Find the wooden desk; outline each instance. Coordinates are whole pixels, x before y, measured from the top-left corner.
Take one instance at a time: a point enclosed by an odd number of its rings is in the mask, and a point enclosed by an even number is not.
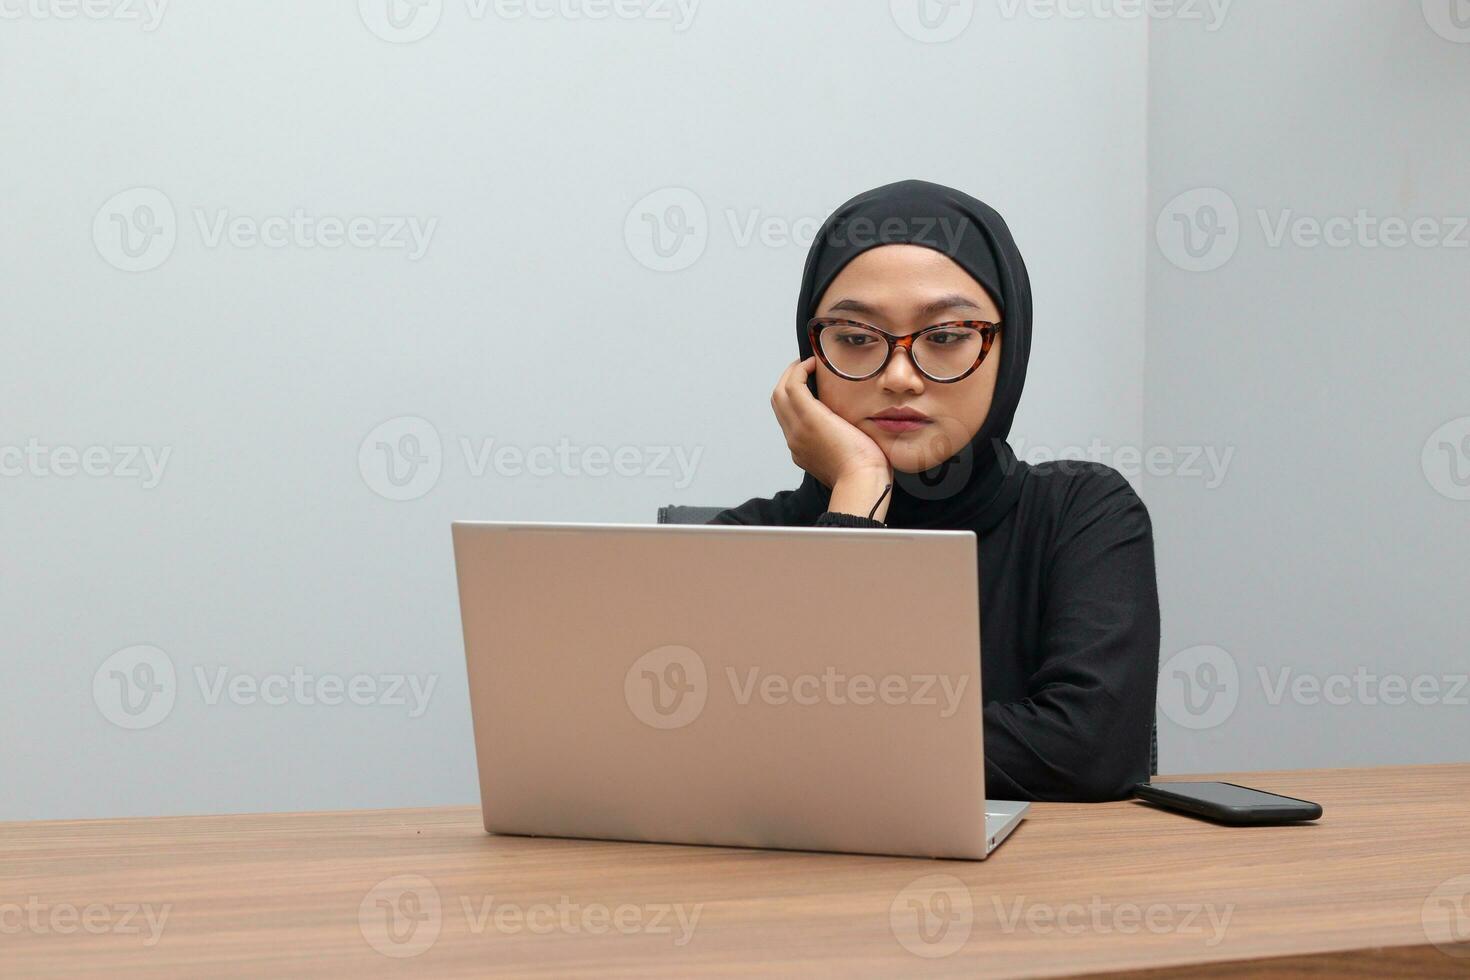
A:
[[[990,860],[978,863],[488,836],[471,808],[0,824],[0,971],[8,975],[259,975],[314,976],[535,974],[557,976],[738,974],[897,976],[1053,975],[1174,967],[1157,975],[1280,973],[1467,975],[1470,944],[1450,945],[1451,929],[1470,941],[1470,765],[1212,775],[1319,801],[1326,811],[1318,825],[1234,830],[1137,804],[1042,804]],[[914,908],[927,908],[922,936]]]

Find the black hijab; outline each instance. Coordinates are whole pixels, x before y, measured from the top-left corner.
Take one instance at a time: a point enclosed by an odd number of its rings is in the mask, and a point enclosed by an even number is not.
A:
[[[986,204],[956,189],[920,180],[906,180],[872,189],[848,200],[826,220],[808,252],[796,313],[797,346],[803,359],[812,355],[805,328],[825,290],[846,264],[869,248],[903,242],[933,248],[948,256],[987,289],[1001,312],[1000,359],[992,402],[987,417],[971,441],[952,456],[921,473],[895,472],[886,525],[901,528],[970,528],[981,534],[999,522],[1015,505],[1026,471],[1006,441],[1023,387],[1030,348],[1032,312],[1029,278],[1024,262],[1002,217]],[[758,498],[736,508],[733,515],[739,523],[795,525],[811,524],[827,507],[832,490],[807,472],[799,488],[770,500]],[[815,372],[807,386],[817,394]]]

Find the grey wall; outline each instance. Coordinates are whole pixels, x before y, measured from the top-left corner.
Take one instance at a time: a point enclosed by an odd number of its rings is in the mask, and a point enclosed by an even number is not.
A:
[[[1218,486],[1170,473],[1143,481],[1157,529],[1166,661],[1161,680],[1161,766],[1170,771],[1464,761],[1470,740],[1467,638],[1470,634],[1470,437],[1470,229],[1470,125],[1470,5],[1452,0],[1385,2],[1380,0],[1237,0],[1218,31],[1206,34],[1166,20],[1150,25],[1149,215],[1159,223],[1149,251],[1145,436],[1150,445],[1203,447],[1234,456]]]
[[[859,189],[912,175],[964,186],[1006,214],[1029,261],[1038,303],[1033,369],[1013,434],[1022,457],[1089,456],[1130,472],[1155,515],[1164,617],[1160,750],[1165,771],[1464,760],[1470,435],[1465,93],[1470,92],[1470,36],[1448,1],[1315,0],[1156,4],[1144,20],[1128,4],[960,3],[927,24],[911,4],[631,4],[635,17],[513,16],[468,0],[431,1],[395,28],[380,4],[101,5],[106,17],[65,19],[62,0],[42,0],[0,23],[4,305],[0,309],[0,638],[0,819],[435,804],[476,799],[448,524],[457,517],[646,521],[661,502],[730,503],[797,483],[767,396],[793,351],[793,305],[807,240],[829,210]],[[1313,242],[1314,222],[1342,245]]]
[[[794,351],[794,305],[806,243],[829,210],[863,188],[913,175],[965,187],[1006,213],[1032,268],[1037,314],[1034,367],[1015,431],[1033,459],[1091,443],[1138,447],[1143,441],[1147,28],[1141,20],[1064,20],[1042,8],[963,3],[927,28],[908,4],[700,3],[686,23],[671,5],[624,4],[642,17],[506,16],[469,0],[432,0],[395,29],[377,0],[326,5],[229,0],[164,6],[154,21],[140,4],[88,5],[109,17],[62,19],[63,0],[37,0],[0,24],[4,304],[0,332],[0,655],[0,819],[443,804],[477,799],[448,522],[465,517],[649,522],[662,502],[733,503],[798,483],[767,398]],[[493,454],[505,445],[532,457],[521,463]]]

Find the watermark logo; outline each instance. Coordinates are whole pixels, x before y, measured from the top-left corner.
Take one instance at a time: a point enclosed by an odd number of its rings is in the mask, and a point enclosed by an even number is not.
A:
[[[366,27],[376,36],[391,43],[410,43],[423,39],[437,27],[443,13],[443,0],[359,0],[358,5],[361,18]]]
[[[1425,19],[1434,32],[1444,39],[1458,43],[1470,43],[1470,0],[1422,0],[1422,8]]]
[[[704,662],[697,652],[686,646],[666,645],[644,653],[629,667],[624,680],[625,700],[635,717],[649,727],[664,730],[682,728],[696,720],[704,709],[708,695],[708,679]]]
[[[941,432],[934,454],[941,457],[940,461],[916,472],[894,469],[893,474],[894,486],[915,499],[934,501],[947,499],[953,496],[967,485],[974,468],[974,450],[972,445],[967,444],[952,452],[947,436]],[[928,460],[920,460],[917,465],[924,466]]]
[[[1212,728],[1224,723],[1233,713],[1238,703],[1240,691],[1239,672],[1235,659],[1226,651],[1218,646],[1198,645],[1178,651],[1163,664],[1158,680],[1157,691],[1158,706],[1170,720],[1183,727],[1198,730]]]
[[[1284,666],[1273,668],[1257,664],[1254,675],[1263,703],[1274,708],[1286,702],[1302,706],[1399,706],[1403,705],[1464,707],[1470,704],[1470,673],[1423,674],[1379,673],[1361,664],[1351,671],[1320,674]],[[1157,687],[1159,708],[1179,726],[1197,730],[1217,727],[1232,717],[1245,685],[1233,656],[1217,646],[1202,645],[1179,651],[1162,665]]]
[[[1434,431],[1425,442],[1421,454],[1421,467],[1430,486],[1441,495],[1452,500],[1470,500],[1470,416],[1463,416],[1447,422]]]
[[[428,421],[418,416],[402,416],[385,421],[372,430],[360,444],[358,456],[359,471],[367,486],[382,497],[396,502],[421,498],[436,486],[442,472],[443,454],[439,431]]]
[[[953,717],[958,711],[970,677],[928,673],[875,675],[864,673],[850,674],[828,665],[819,673],[782,674],[753,666],[742,668],[728,665],[723,669],[734,705],[744,707],[756,702],[773,707],[842,706],[912,706],[936,708],[941,719]],[[694,721],[703,710],[712,692],[706,665],[697,652],[685,646],[669,645],[647,652],[634,662],[624,677],[624,696],[633,714],[650,727],[665,729],[684,727]]]
[[[172,253],[177,240],[177,219],[172,203],[164,193],[152,187],[136,187],[116,193],[98,209],[93,221],[93,242],[100,256],[115,268],[127,272],[149,271],[162,265]]]
[[[1299,213],[1289,208],[1272,211],[1258,207],[1255,212],[1265,248],[1396,250],[1404,248],[1470,250],[1470,215],[1381,216],[1361,207],[1354,213],[1323,216]],[[1217,188],[1201,188],[1181,194],[1162,209],[1156,223],[1156,240],[1163,255],[1177,267],[1194,272],[1211,272],[1227,264],[1238,250],[1243,231],[1239,210],[1231,197]]]
[[[393,959],[419,956],[435,944],[442,928],[442,912],[439,892],[427,878],[412,873],[387,878],[375,885],[363,898],[359,907],[358,920],[361,933],[369,945],[378,952]]]
[[[909,952],[919,957],[933,959],[952,955],[964,947],[972,932],[975,918],[973,900],[969,889],[960,879],[948,874],[934,874],[922,877],[909,884],[894,898],[889,911],[890,929],[900,945]]]
[[[705,448],[670,445],[579,445],[563,436],[555,442],[524,446],[461,434],[457,439],[460,457],[467,476],[479,480],[491,475],[509,479],[525,477],[612,478],[670,479],[675,490],[683,490],[692,483]],[[389,500],[406,501],[425,496],[438,482],[446,461],[440,433],[431,422],[416,416],[401,416],[379,424],[359,445],[359,471],[369,489]]]
[[[259,216],[236,212],[229,208],[194,207],[190,211],[200,245],[207,249],[341,249],[402,251],[409,261],[418,262],[427,252],[438,224],[438,218],[413,215],[348,215],[314,214],[298,206],[287,213]],[[128,272],[146,272],[160,267],[173,252],[180,236],[180,223],[172,202],[160,189],[139,187],[117,193],[100,207],[93,220],[93,241],[101,257],[115,268]]]
[[[684,947],[691,941],[703,911],[703,903],[659,903],[610,905],[599,902],[579,902],[564,894],[555,901],[520,903],[503,900],[494,895],[459,895],[457,901],[445,902],[431,880],[416,874],[404,874],[382,880],[365,895],[359,906],[359,930],[372,949],[391,958],[410,958],[426,952],[439,938],[446,918],[456,913],[463,916],[465,932],[478,937],[486,934],[543,936],[553,934],[576,935],[636,934],[669,937],[673,947]]]
[[[295,705],[304,707],[348,705],[403,708],[411,720],[425,715],[438,681],[437,674],[358,674],[310,673],[298,664],[288,673],[249,674],[218,664],[210,666],[196,664],[192,671],[202,704],[212,707],[225,702],[242,707]],[[148,644],[119,649],[101,664],[93,677],[93,700],[104,717],[120,727],[134,730],[154,727],[170,714],[182,690],[173,660],[162,650]]]
[[[709,218],[704,202],[695,192],[686,188],[671,187],[653,191],[634,204],[625,217],[624,238],[630,254],[643,266],[653,271],[674,272],[689,268],[704,254],[709,238]]]
[[[118,650],[103,661],[94,674],[92,691],[94,703],[106,719],[121,728],[135,730],[151,728],[164,720],[172,710],[177,696],[177,679],[173,662],[165,652],[151,645],[137,645]]]
[[[1430,942],[1447,955],[1456,958],[1470,958],[1470,875],[1458,875],[1441,883],[1427,897],[1421,909],[1421,922],[1426,936]]]
[[[1187,271],[1208,272],[1221,268],[1233,257],[1239,245],[1241,234],[1239,212],[1233,199],[1222,190],[1215,188],[1200,188],[1178,195],[1161,210],[1156,222],[1156,239],[1162,254],[1174,265]]]
[[[676,272],[693,266],[702,256],[715,232],[728,235],[733,248],[808,249],[820,235],[833,248],[917,241],[951,253],[957,248],[967,228],[965,221],[946,215],[891,216],[880,221],[862,215],[824,229],[824,216],[769,213],[761,207],[722,207],[714,218],[702,197],[690,188],[665,187],[642,197],[626,214],[624,230],[625,246],[636,261],[653,271]]]
[[[917,41],[930,44],[943,43],[954,39],[964,32],[973,18],[975,7],[974,0],[890,0],[890,12],[895,23],[903,33]]]

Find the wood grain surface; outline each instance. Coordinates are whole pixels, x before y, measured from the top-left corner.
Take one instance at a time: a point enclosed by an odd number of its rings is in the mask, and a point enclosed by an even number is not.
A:
[[[168,976],[625,975],[1040,976],[1153,970],[1152,976],[1470,975],[1470,764],[1166,777],[1223,779],[1320,802],[1326,812],[1315,825],[1229,828],[1133,802],[1040,805],[989,861],[969,862],[493,836],[483,833],[477,807],[0,824],[0,974],[19,976]]]

